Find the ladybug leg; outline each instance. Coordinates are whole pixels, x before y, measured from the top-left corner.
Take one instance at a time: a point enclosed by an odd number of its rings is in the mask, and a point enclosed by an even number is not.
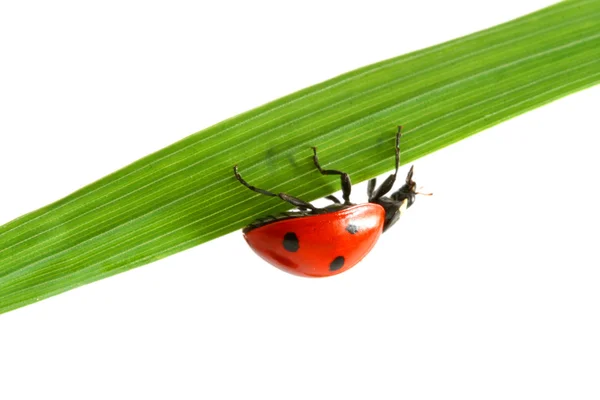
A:
[[[351,191],[351,182],[348,174],[344,172],[336,170],[325,170],[320,166],[317,154],[317,147],[312,147],[314,153],[313,158],[314,163],[317,168],[322,175],[340,175],[344,204],[349,204],[350,202],[349,198]]]
[[[247,183],[241,176],[238,171],[237,164],[233,168],[235,176],[238,181],[249,189],[253,191],[267,196],[274,197],[278,197],[283,200],[289,203],[302,210],[308,210],[315,211],[318,209],[309,203],[284,193],[275,194],[266,190],[260,189]]]
[[[367,189],[368,198],[371,199],[372,197],[372,195],[376,185],[376,178],[372,178],[374,179],[369,180],[368,184]]]
[[[305,210],[310,209],[311,211],[315,211],[318,209],[309,203],[295,197],[288,195],[284,193],[279,193],[278,196],[283,200],[293,205],[299,209],[301,210]]]
[[[399,166],[400,156],[399,146],[401,134],[402,126],[398,126],[398,130],[396,135],[395,148],[395,172],[391,175],[373,192],[372,189],[375,185],[374,179],[372,185],[369,181],[368,192],[370,191],[369,197],[369,201],[376,200],[383,196],[391,190],[395,182],[398,171]]]
[[[333,195],[328,195],[330,196],[326,196],[325,198],[331,201],[336,204],[341,204],[340,200],[336,197]]]

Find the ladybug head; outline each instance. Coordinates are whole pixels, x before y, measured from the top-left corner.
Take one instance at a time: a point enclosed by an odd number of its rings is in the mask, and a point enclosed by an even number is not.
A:
[[[411,167],[406,178],[404,185],[388,197],[382,197],[370,199],[370,202],[381,205],[385,211],[385,218],[383,232],[384,232],[397,222],[404,211],[414,203],[416,194],[418,194],[416,187],[416,183],[412,180],[413,172],[413,167]]]
[[[412,180],[413,174],[413,167],[412,165],[406,177],[405,184],[390,196],[392,200],[402,203],[406,198],[407,202],[406,208],[410,207],[414,203],[415,197],[418,193],[416,190],[416,183]]]

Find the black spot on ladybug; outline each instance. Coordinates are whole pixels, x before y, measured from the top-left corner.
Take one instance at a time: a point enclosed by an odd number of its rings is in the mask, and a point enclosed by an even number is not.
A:
[[[296,252],[299,248],[299,242],[297,237],[295,233],[291,232],[289,232],[284,235],[283,243],[283,247],[288,251],[292,252]]]
[[[351,223],[346,227],[346,231],[347,231],[352,234],[353,234],[357,233],[359,229],[358,228],[357,226]]]
[[[345,260],[343,256],[338,256],[331,262],[330,267],[329,266],[330,271],[336,271],[343,267]]]

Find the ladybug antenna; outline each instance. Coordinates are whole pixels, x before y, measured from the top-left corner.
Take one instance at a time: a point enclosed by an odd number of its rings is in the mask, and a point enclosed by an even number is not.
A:
[[[433,194],[434,193],[428,192],[422,192],[423,188],[421,185],[415,192],[415,194],[427,196],[432,196]]]

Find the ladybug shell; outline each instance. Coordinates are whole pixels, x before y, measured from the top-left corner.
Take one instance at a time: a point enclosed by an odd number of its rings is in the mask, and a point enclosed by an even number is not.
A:
[[[385,216],[384,208],[377,204],[368,203],[351,206],[322,214],[310,215],[276,221],[250,230],[244,236],[251,248],[263,259],[282,270],[299,276],[320,277],[331,276],[350,269],[369,253],[382,233]]]

